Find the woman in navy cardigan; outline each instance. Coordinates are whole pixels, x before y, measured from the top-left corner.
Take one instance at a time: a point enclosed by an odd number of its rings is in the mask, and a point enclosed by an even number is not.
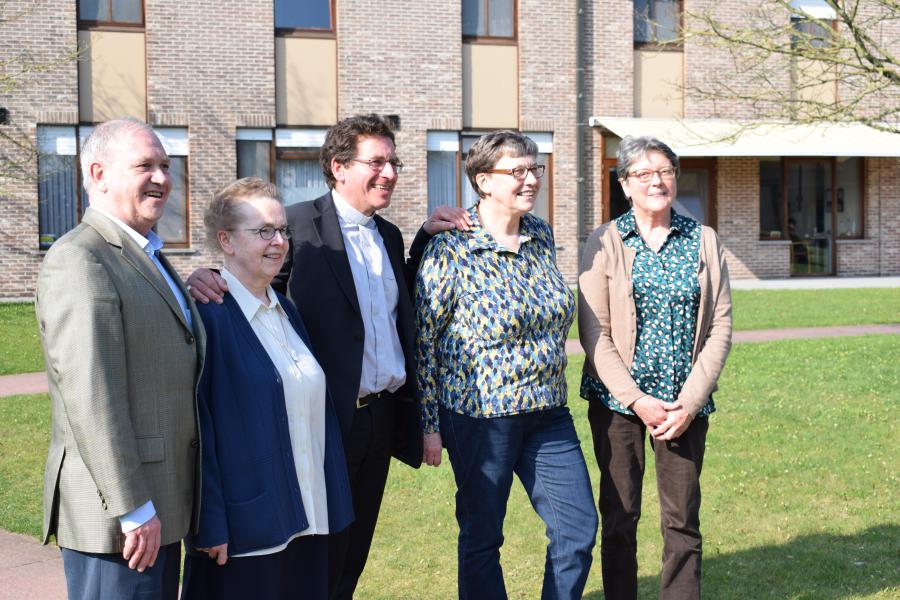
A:
[[[202,445],[201,508],[198,533],[188,538],[182,598],[243,598],[270,599],[296,596],[301,589],[304,598],[327,598],[327,534],[342,530],[354,519],[339,427],[323,373],[311,351],[307,333],[294,305],[268,285],[279,271],[288,249],[290,233],[277,187],[256,178],[244,178],[226,187],[215,196],[204,217],[208,236],[224,254],[223,276],[230,286],[222,304],[207,304],[198,306],[207,334],[207,353],[197,393]]]

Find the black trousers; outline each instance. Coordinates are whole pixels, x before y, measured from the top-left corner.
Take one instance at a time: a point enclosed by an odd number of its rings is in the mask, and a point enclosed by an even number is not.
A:
[[[364,569],[376,526],[390,464],[395,426],[395,400],[388,396],[356,410],[351,428],[350,441],[345,449],[355,520],[347,529],[329,536],[329,583],[330,597],[334,600],[348,600],[352,598],[359,579]]]
[[[645,441],[646,427],[638,417],[614,412],[598,401],[591,401],[588,414],[592,430],[595,455],[601,472],[599,502],[601,521],[601,564],[605,599],[610,600],[633,600],[637,598],[637,526],[641,511],[642,483],[645,465]],[[655,454],[658,494],[660,503],[663,549],[660,594],[660,600],[700,599],[702,541],[699,520],[701,495],[699,482],[708,427],[708,417],[695,418],[680,438],[660,443],[651,438],[651,447]]]

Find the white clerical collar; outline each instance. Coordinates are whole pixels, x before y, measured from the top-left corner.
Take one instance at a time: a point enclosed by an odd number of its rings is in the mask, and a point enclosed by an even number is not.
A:
[[[350,204],[338,193],[336,189],[332,189],[332,194],[334,201],[336,210],[340,219],[346,224],[357,225],[365,227],[372,228],[374,219],[372,216],[368,216],[360,212]]]
[[[280,303],[271,286],[267,286],[266,292],[269,299],[268,305],[252,294],[242,282],[232,273],[223,267],[220,271],[228,286],[229,291],[241,310],[248,322],[252,320],[260,308],[275,309],[280,308]]]

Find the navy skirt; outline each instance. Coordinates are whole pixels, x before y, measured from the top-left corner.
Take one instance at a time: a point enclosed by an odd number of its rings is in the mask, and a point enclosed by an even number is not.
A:
[[[221,566],[204,554],[188,553],[185,561],[181,600],[243,600],[250,598],[257,600],[276,600],[301,597],[313,600],[328,600],[328,535],[311,535],[294,538],[283,551],[268,555],[228,558],[226,564]]]

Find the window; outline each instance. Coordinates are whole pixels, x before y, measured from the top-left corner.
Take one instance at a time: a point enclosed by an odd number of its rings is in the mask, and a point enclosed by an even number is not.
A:
[[[163,216],[157,223],[154,229],[166,244],[171,247],[187,247],[189,243],[189,223],[190,209],[188,187],[188,130],[180,128],[157,128],[155,131],[169,156],[170,162],[169,173],[172,180],[172,188],[168,198]]]
[[[329,189],[322,173],[319,161],[319,149],[324,141],[325,129],[275,129],[273,149],[273,131],[268,129],[239,129],[237,133],[237,177],[257,176],[267,181],[273,181],[279,189],[286,205],[312,200],[326,193]]]
[[[479,136],[475,135],[461,135],[457,132],[439,131],[429,131],[427,137],[428,215],[439,206],[448,205],[469,208],[477,203],[478,197],[465,172],[465,162],[468,151]],[[532,213],[552,224],[552,133],[527,133],[538,145],[537,163],[546,165],[547,169],[541,182],[541,187]]]
[[[680,0],[634,0],[634,45],[661,44],[670,43],[678,41],[680,31],[682,9]]]
[[[863,183],[864,161],[861,157],[840,158],[830,159],[765,159],[760,161],[760,239],[789,239],[798,233],[797,229],[807,225],[812,235],[832,235],[831,222],[835,223],[834,236],[840,238],[863,238],[864,192]],[[834,171],[834,190],[830,181]],[[785,189],[785,176],[790,185]]]
[[[39,248],[48,249],[53,242],[75,226],[79,219],[79,196],[76,129],[70,126],[38,126],[37,136],[39,153],[38,160],[39,240]]]
[[[81,185],[78,150],[92,131],[92,126],[38,126],[38,155],[39,247],[44,250],[78,223],[89,203],[87,193]],[[168,246],[185,247],[189,244],[188,160],[187,129],[161,128],[154,129],[170,158],[170,175],[172,179],[172,186],[163,216],[154,228]]]
[[[334,32],[334,7],[333,0],[275,0],[274,10],[275,16],[275,28],[280,33],[298,32],[303,33]]]
[[[143,0],[78,0],[78,18],[81,25],[86,26],[108,25],[137,27],[144,26]]]
[[[462,32],[464,37],[509,38],[515,38],[515,0],[462,0]]]

